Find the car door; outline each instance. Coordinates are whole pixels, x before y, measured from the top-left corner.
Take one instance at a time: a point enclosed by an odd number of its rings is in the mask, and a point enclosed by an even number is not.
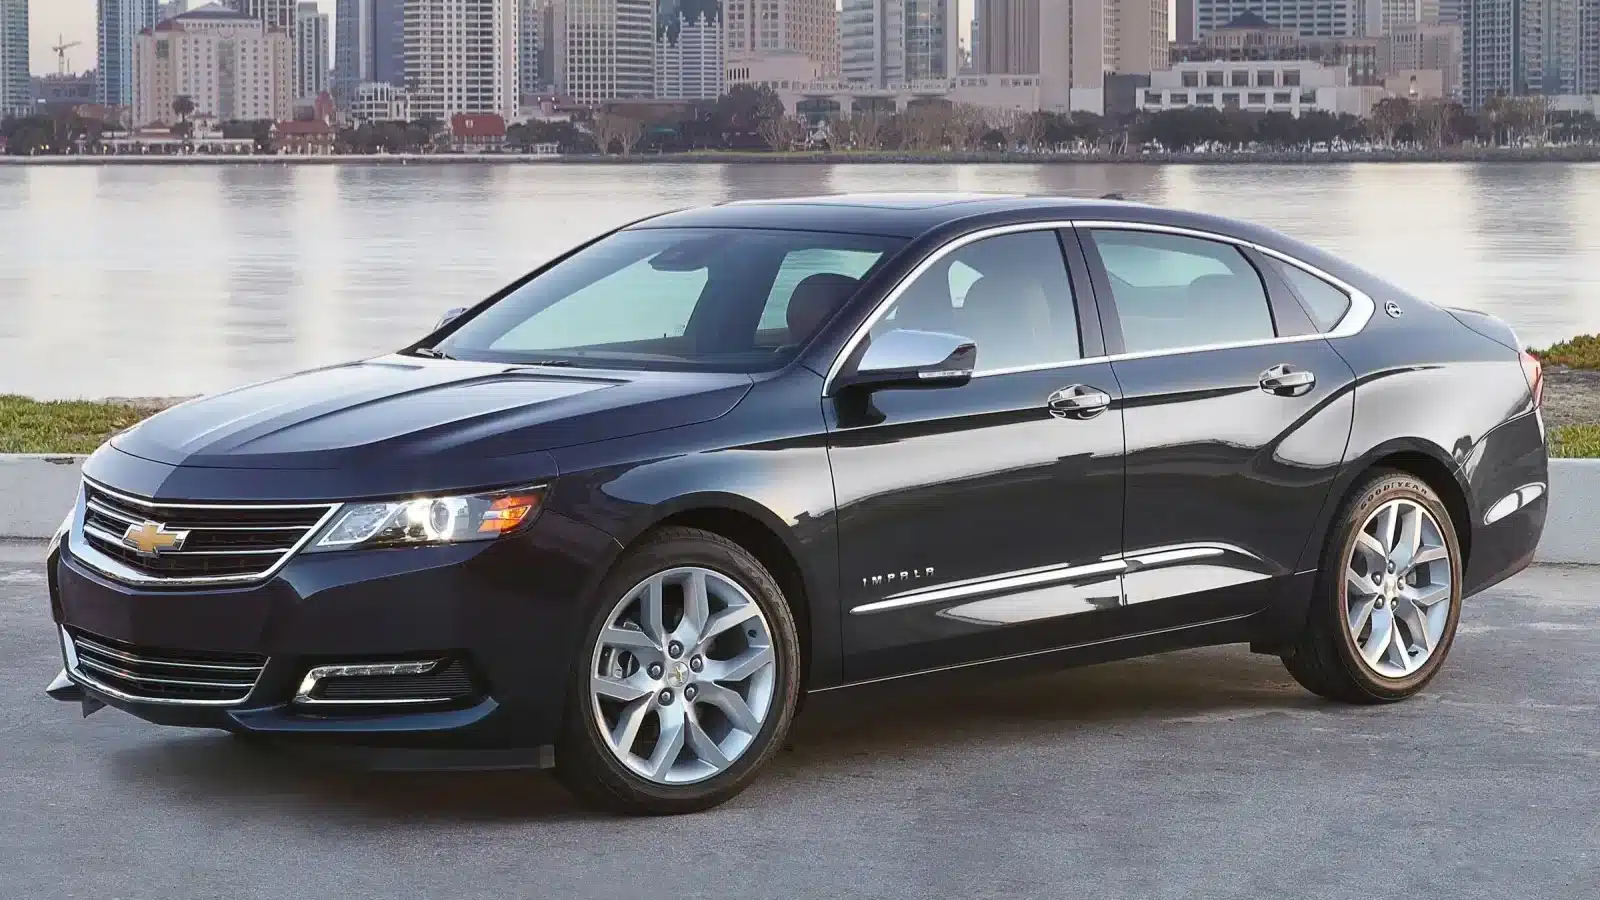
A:
[[[951,333],[972,339],[978,349],[975,375],[966,384],[934,388],[833,390],[824,400],[837,502],[845,677],[855,681],[1059,646],[1113,627],[1098,611],[1116,609],[1121,597],[1113,561],[1121,549],[1123,497],[1121,412],[1113,373],[1101,357],[1102,346],[1081,253],[1068,231],[1065,246],[1081,262],[1076,289],[1065,261],[1061,232],[1041,229],[959,239],[925,262],[886,305],[863,338],[866,343],[896,328]],[[846,359],[860,358],[863,343],[845,348]]]
[[[1324,338],[1274,267],[1282,262],[1226,237],[1150,226],[1110,225],[1078,229],[1090,267],[1115,376],[1123,392],[1126,443],[1125,598],[1130,607],[1150,605],[1149,624],[1182,624],[1216,619],[1264,608],[1287,585],[1343,459],[1354,415],[1354,373]]]

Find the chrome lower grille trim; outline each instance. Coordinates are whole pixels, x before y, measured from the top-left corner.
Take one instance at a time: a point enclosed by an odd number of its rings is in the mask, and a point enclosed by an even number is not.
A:
[[[197,503],[153,500],[126,494],[84,479],[78,520],[68,543],[74,557],[111,579],[138,586],[167,587],[251,584],[269,579],[326,525],[341,505],[336,503],[264,504]],[[152,528],[164,536],[181,535],[178,545],[143,554],[135,545],[138,527]]]
[[[62,628],[60,635],[68,675],[79,684],[121,700],[153,704],[203,706],[234,706],[247,701],[266,665],[267,658],[249,654],[225,654],[143,648]]]

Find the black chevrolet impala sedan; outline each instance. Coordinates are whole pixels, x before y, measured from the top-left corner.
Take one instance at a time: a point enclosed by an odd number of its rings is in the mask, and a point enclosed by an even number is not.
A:
[[[1229,642],[1279,657],[1307,690],[1343,703],[1390,703],[1419,692],[1445,663],[1465,598],[1528,566],[1545,522],[1548,478],[1539,366],[1498,319],[1422,300],[1327,254],[1271,231],[1216,217],[1120,202],[961,195],[861,195],[732,204],[655,216],[590,241],[444,323],[413,347],[183,403],[112,439],[86,462],[81,493],[49,552],[49,593],[65,668],[48,691],[91,712],[108,704],[155,723],[215,727],[413,767],[547,765],[584,797],[628,812],[671,813],[711,807],[746,787],[781,745],[804,696],[917,677],[1079,664]]]

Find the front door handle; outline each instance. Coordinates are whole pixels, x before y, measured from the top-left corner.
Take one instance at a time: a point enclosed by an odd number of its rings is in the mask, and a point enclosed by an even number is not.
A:
[[[1285,364],[1280,364],[1269,369],[1261,375],[1259,384],[1262,390],[1278,396],[1297,397],[1310,392],[1316,386],[1316,377],[1314,373]]]
[[[1050,415],[1058,418],[1089,419],[1104,413],[1111,406],[1112,400],[1110,395],[1099,389],[1080,384],[1070,386],[1054,392],[1046,399]]]

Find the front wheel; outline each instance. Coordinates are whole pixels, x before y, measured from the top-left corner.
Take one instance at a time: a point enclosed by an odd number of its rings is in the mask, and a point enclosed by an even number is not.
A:
[[[777,582],[754,556],[720,535],[695,529],[666,527],[627,552],[603,582],[569,687],[566,721],[556,755],[557,775],[577,794],[612,809],[633,814],[671,814],[697,811],[720,804],[743,790],[780,745],[791,721],[799,692],[799,649],[793,617]]]
[[[1287,668],[1303,687],[1329,699],[1366,704],[1398,701],[1418,693],[1437,673],[1453,643],[1461,608],[1462,559],[1457,536],[1448,510],[1430,486],[1408,473],[1380,471],[1357,488],[1328,537],[1308,622],[1301,636],[1282,657]]]

